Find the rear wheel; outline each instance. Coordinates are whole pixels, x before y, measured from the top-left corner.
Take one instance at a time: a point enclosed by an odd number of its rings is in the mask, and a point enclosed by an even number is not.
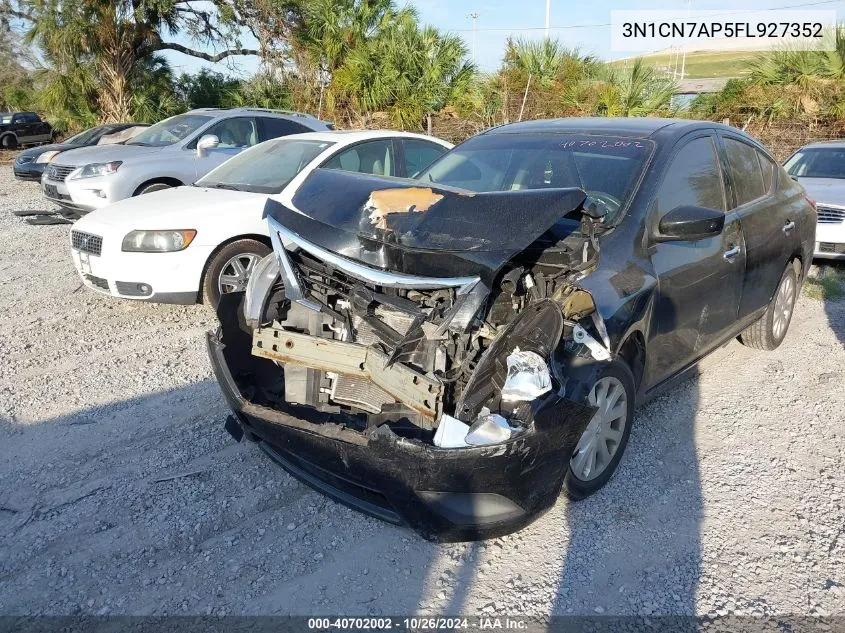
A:
[[[597,410],[580,439],[570,461],[564,481],[564,489],[571,500],[580,500],[594,493],[604,486],[614,473],[627,445],[634,414],[635,398],[634,380],[630,369],[624,361],[617,359],[608,363],[590,390],[587,402]]]
[[[221,249],[214,255],[207,268],[203,282],[203,292],[205,302],[216,308],[221,295],[233,292],[241,292],[246,290],[246,286],[254,268],[258,261],[271,252],[270,247],[263,243],[252,239],[241,239],[227,245]]]
[[[786,267],[774,296],[762,317],[756,322],[744,330],[740,335],[739,339],[741,343],[752,348],[770,351],[776,349],[782,342],[788,330],[793,312],[798,290],[798,278],[795,266],[790,262]]]
[[[14,135],[8,134],[0,139],[0,146],[5,150],[15,150],[18,146],[17,140]]]

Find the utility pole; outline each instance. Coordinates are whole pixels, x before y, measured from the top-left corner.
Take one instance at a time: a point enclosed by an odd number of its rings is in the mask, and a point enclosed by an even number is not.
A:
[[[683,81],[685,74],[685,65],[687,50],[687,43],[685,37],[683,45],[683,49],[682,62],[680,76],[680,80]],[[687,9],[687,19],[688,21],[690,16],[691,10],[692,0],[688,0]]]
[[[471,47],[472,59],[473,63],[475,60],[475,48],[476,40],[477,20],[480,14],[476,12],[472,12],[467,15],[467,17],[471,18],[473,22],[472,33],[472,43]]]
[[[549,37],[550,25],[550,4],[551,0],[546,0],[545,24],[545,36],[548,40]]]

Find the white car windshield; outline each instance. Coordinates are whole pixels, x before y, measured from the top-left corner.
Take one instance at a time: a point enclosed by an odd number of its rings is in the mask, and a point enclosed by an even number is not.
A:
[[[196,182],[196,186],[219,188],[270,194],[279,193],[309,163],[333,143],[329,141],[310,140],[287,138],[265,142],[247,150],[230,159]]]
[[[845,179],[845,147],[832,147],[830,148],[811,148],[800,150],[787,160],[784,167],[788,174],[795,177]]]
[[[127,145],[135,145],[155,147],[163,147],[179,142],[192,134],[212,119],[208,116],[189,114],[185,114],[172,117],[153,125],[125,143]]]

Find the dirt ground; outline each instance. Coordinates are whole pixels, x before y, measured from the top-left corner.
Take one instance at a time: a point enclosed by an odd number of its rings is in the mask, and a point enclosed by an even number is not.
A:
[[[0,259],[4,282],[0,304],[0,614],[568,614],[843,614],[845,603],[845,302],[801,298],[786,342],[774,353],[757,352],[732,343],[706,360],[699,375],[640,411],[618,474],[602,492],[578,504],[559,503],[552,511],[518,534],[481,543],[438,545],[420,540],[414,533],[358,514],[297,483],[251,444],[236,444],[222,429],[227,410],[206,361],[203,333],[214,326],[214,317],[204,306],[174,307],[113,300],[82,288],[68,257],[68,226],[35,227],[10,214],[15,209],[44,209],[37,186],[13,181],[7,167],[0,171]]]

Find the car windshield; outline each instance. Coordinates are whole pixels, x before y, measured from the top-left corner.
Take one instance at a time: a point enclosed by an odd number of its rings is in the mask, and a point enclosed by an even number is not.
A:
[[[610,213],[604,222],[611,223],[632,193],[638,177],[654,147],[651,141],[619,137],[585,135],[525,134],[494,133],[474,137],[447,153],[416,177],[421,180],[478,192],[508,191],[532,189],[578,187],[605,203]]]
[[[309,163],[333,143],[328,141],[310,140],[300,140],[289,137],[262,143],[233,157],[196,182],[196,186],[221,188],[270,194],[278,193]]]
[[[789,175],[797,177],[820,178],[845,179],[845,147],[833,147],[829,148],[813,148],[800,150],[788,159],[784,166]]]
[[[12,120],[13,116],[12,114],[4,113],[0,113],[0,124],[10,124]]]
[[[190,114],[185,114],[172,117],[156,124],[148,128],[124,144],[129,145],[136,145],[156,147],[168,146],[183,140],[211,120],[209,116]]]

